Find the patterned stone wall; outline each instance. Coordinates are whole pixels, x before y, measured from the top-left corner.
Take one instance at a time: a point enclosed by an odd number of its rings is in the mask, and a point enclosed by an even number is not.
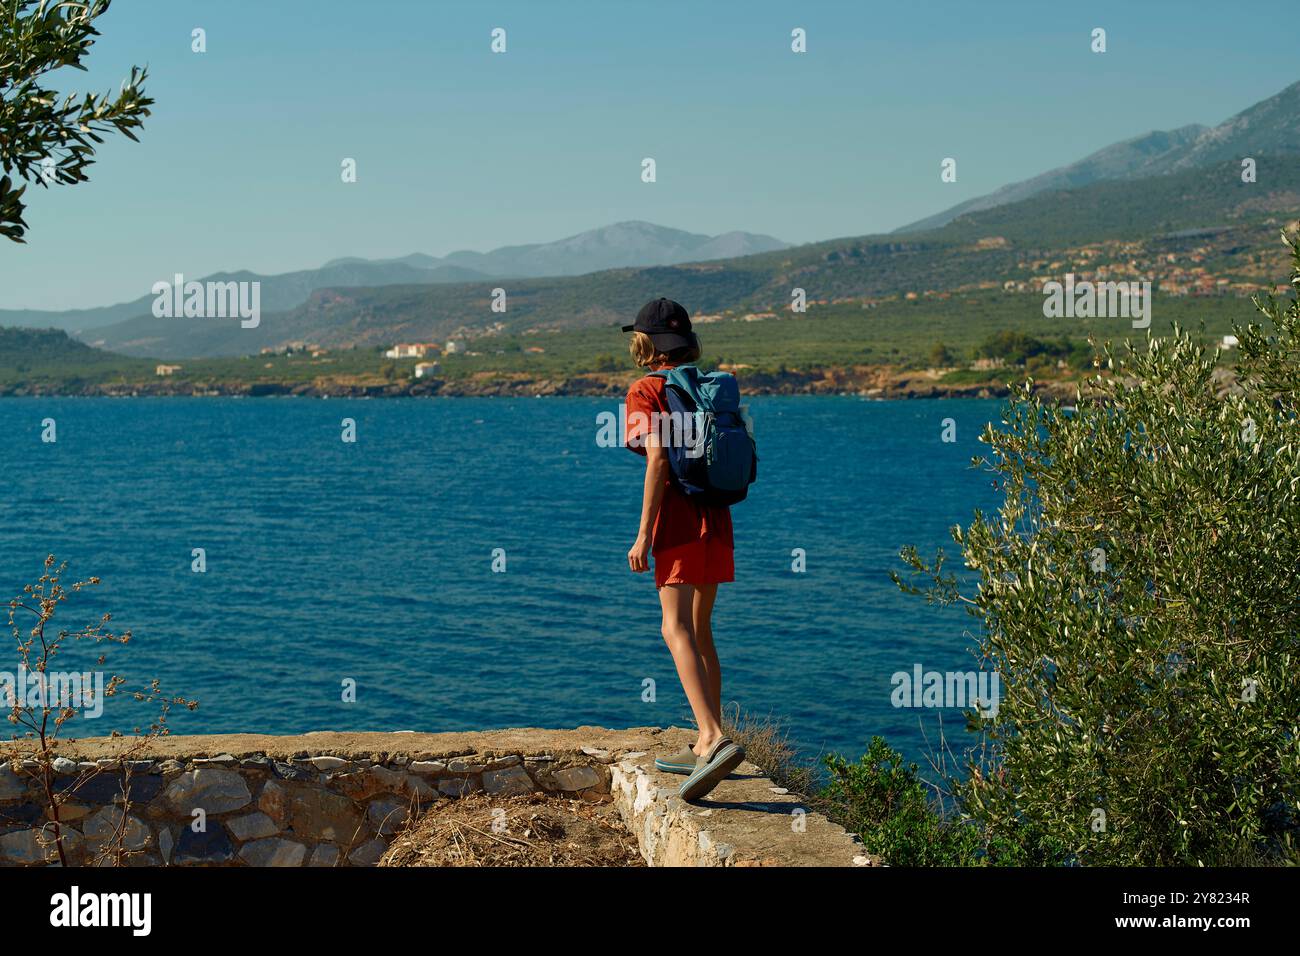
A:
[[[592,747],[562,756],[545,753],[475,754],[418,760],[403,754],[366,758],[305,751],[276,759],[263,753],[121,762],[108,758],[89,762],[60,757],[54,763],[56,790],[69,796],[59,811],[69,863],[92,863],[105,846],[122,845],[133,865],[272,866],[374,866],[412,814],[433,801],[481,791],[491,794],[544,792],[592,800],[609,800],[611,752]],[[0,866],[40,865],[58,860],[50,841],[53,829],[33,760],[0,765]]]
[[[412,814],[434,802],[479,792],[507,795],[537,792],[613,804],[651,866],[877,866],[855,836],[805,805],[800,797],[769,780],[760,768],[746,762],[704,800],[688,804],[676,795],[683,778],[655,770],[654,755],[676,752],[695,738],[688,729],[643,727],[620,730],[581,726],[573,729],[523,728],[469,732],[317,732],[293,736],[242,734],[161,737],[123,764],[129,738],[94,738],[61,743],[54,766],[56,790],[67,795],[60,812],[70,864],[92,864],[106,844],[131,850],[127,865],[234,866],[374,866]],[[0,741],[0,867],[51,863],[50,822],[34,762],[22,760],[27,743]]]

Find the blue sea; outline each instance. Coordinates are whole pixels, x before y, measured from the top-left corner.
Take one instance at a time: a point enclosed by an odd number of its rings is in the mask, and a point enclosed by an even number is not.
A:
[[[111,610],[114,626],[133,631],[131,644],[111,650],[106,668],[135,686],[157,677],[166,690],[200,700],[199,710],[171,715],[172,732],[302,732],[325,729],[438,731],[523,726],[686,724],[690,714],[661,638],[653,580],[627,571],[625,556],[637,529],[643,461],[626,449],[597,447],[597,415],[618,402],[593,398],[352,400],[183,398],[144,399],[12,399],[0,401],[4,453],[0,597],[9,598],[38,577],[47,552],[69,562],[69,579],[98,576],[103,583],[62,605],[55,623],[71,630]],[[737,581],[720,589],[714,626],[724,671],[724,701],[785,720],[792,738],[810,755],[834,750],[856,757],[877,733],[918,761],[936,746],[940,711],[893,708],[891,675],[900,670],[973,670],[971,617],[900,593],[888,576],[903,544],[955,553],[947,529],[997,500],[988,475],[969,467],[984,423],[1000,418],[997,400],[869,401],[851,397],[754,397],[760,467],[748,500],[734,508]],[[96,735],[148,721],[149,709],[116,697],[98,721],[77,721],[72,734]],[[942,713],[950,745],[964,742],[960,712]],[[942,421],[956,420],[956,442],[941,441]],[[806,552],[806,573],[792,572],[793,549]],[[342,420],[356,422],[356,442],[342,442]],[[41,441],[45,419],[54,419],[57,441]],[[0,672],[18,669],[11,650],[0,657]],[[191,569],[196,548],[205,549],[206,571]],[[493,572],[494,549],[504,550],[506,572]],[[355,702],[341,699],[348,681],[355,681]]]

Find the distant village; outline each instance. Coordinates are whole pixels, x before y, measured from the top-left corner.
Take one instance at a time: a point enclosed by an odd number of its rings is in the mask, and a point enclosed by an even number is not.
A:
[[[1270,280],[1283,271],[1280,252],[1272,263],[1260,254],[1228,271],[1223,266],[1235,249],[1225,247],[1230,229],[1198,230],[1163,238],[1205,240],[1183,251],[1151,251],[1147,241],[1106,240],[1042,254],[1030,254],[1016,261],[1016,270],[1024,277],[980,280],[944,289],[920,289],[879,296],[853,296],[806,300],[806,305],[858,305],[869,309],[888,302],[945,299],[974,292],[996,291],[1042,295],[1048,282],[1064,282],[1067,273],[1073,274],[1075,282],[1150,281],[1159,294],[1175,297],[1227,296],[1244,298],[1257,293],[1285,294],[1290,286]],[[784,303],[779,307],[755,311],[728,310],[693,317],[696,323],[731,321],[755,322],[786,317],[793,307]],[[1000,235],[978,239],[971,248],[974,252],[1011,249],[1009,241]],[[1300,228],[1299,221],[1286,225],[1289,232]]]
[[[1225,251],[1208,242],[1181,252],[1153,252],[1146,248],[1147,243],[1111,240],[1065,250],[1051,258],[1020,259],[1018,268],[1030,274],[1027,279],[1003,281],[1000,286],[1004,291],[1042,293],[1045,282],[1062,281],[1066,272],[1073,272],[1077,280],[1098,281],[1142,280],[1151,281],[1160,293],[1173,297],[1227,295],[1241,297],[1263,292],[1286,291],[1286,285],[1278,286],[1268,279],[1272,271],[1252,262],[1234,269],[1232,275],[1216,274],[1205,263],[1223,261]]]
[[[981,280],[952,288],[916,290],[877,299],[863,298],[833,299],[833,303],[861,302],[866,307],[893,299],[945,298],[969,292],[996,290],[1014,293],[1043,294],[1045,283],[1064,281],[1067,273],[1072,273],[1076,281],[1150,281],[1160,294],[1174,297],[1205,296],[1245,297],[1258,293],[1285,293],[1289,288],[1270,279],[1282,271],[1277,264],[1260,255],[1227,271],[1223,266],[1236,249],[1225,247],[1239,240],[1225,238],[1232,230],[1214,229],[1176,234],[1163,239],[1205,240],[1183,251],[1151,251],[1148,241],[1107,240],[1054,251],[1049,255],[1029,255],[1017,260],[1016,270],[1025,275],[1021,278]],[[980,238],[974,245],[976,251],[1008,249],[1011,244],[1002,236]],[[1289,224],[1288,229],[1300,228],[1300,222]],[[1208,266],[1218,262],[1218,273]]]

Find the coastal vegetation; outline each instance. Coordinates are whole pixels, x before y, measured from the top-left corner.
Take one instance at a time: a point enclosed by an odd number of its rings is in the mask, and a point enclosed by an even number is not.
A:
[[[984,860],[1026,864],[1222,865],[1296,859],[1300,814],[1300,694],[1296,694],[1295,639],[1300,619],[1300,322],[1300,236],[1284,236],[1293,254],[1290,302],[1263,295],[1255,301],[1264,321],[1241,326],[1235,390],[1220,398],[1214,354],[1184,332],[1104,350],[1109,376],[1096,375],[1070,407],[1023,390],[1010,402],[1000,427],[989,426],[980,439],[989,449],[975,464],[991,473],[1004,496],[999,509],[952,531],[968,574],[947,571],[942,550],[928,562],[910,547],[902,553],[913,574],[896,582],[938,604],[964,606],[974,619],[979,665],[1001,674],[1002,697],[991,717],[968,716],[980,743],[968,751],[962,778],[949,781],[962,819],[977,835]]]
[[[956,753],[942,740],[927,775],[877,736],[856,762],[831,753],[814,766],[801,759],[776,722],[731,713],[727,726],[775,781],[807,795],[812,806],[860,836],[868,850],[894,865],[1163,866],[1300,865],[1300,698],[1295,677],[1300,601],[1300,236],[1290,235],[1292,298],[1257,297],[1258,321],[1239,324],[1234,388],[1225,396],[1218,386],[1219,356],[1188,332],[1100,349],[1104,366],[1069,403],[1043,398],[1026,382],[1008,404],[1003,421],[980,436],[988,451],[972,463],[992,475],[1003,495],[1001,506],[951,530],[965,570],[951,572],[942,549],[929,561],[909,546],[900,552],[909,574],[891,574],[898,586],[937,605],[965,607],[972,619],[977,662],[1001,676],[999,700],[966,712],[970,744]]]
[[[1045,319],[1038,296],[987,291],[910,300],[898,297],[865,309],[860,303],[816,305],[805,314],[706,322],[698,326],[705,347],[704,364],[732,369],[747,389],[764,390],[769,384],[764,378],[791,372],[818,379],[823,371],[866,366],[903,372],[939,368],[948,384],[1002,384],[1025,362],[1037,378],[1074,381],[1089,370],[1093,351],[1087,340],[1122,336],[1129,323],[1124,319]],[[300,387],[341,394],[354,387],[424,386],[427,393],[457,394],[503,382],[552,383],[583,377],[590,380],[560,391],[598,394],[624,388],[634,371],[625,359],[623,335],[613,326],[526,334],[503,334],[473,341],[464,351],[436,356],[437,368],[421,380],[415,377],[416,366],[427,359],[386,359],[383,347],[283,351],[246,357],[177,360],[167,376],[158,376],[159,362],[91,348],[55,330],[0,329],[0,394],[101,394],[110,389],[179,394],[246,391],[264,385],[289,391]],[[1175,322],[1198,329],[1206,342],[1217,341],[1249,313],[1249,301],[1231,297],[1155,297],[1153,325],[1166,330]],[[1001,360],[1006,369],[987,361],[982,368],[969,368],[980,358]]]

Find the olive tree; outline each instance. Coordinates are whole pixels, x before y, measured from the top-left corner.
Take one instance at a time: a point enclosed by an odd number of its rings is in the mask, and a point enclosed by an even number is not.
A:
[[[967,774],[951,782],[965,817],[980,830],[992,859],[1033,864],[1219,865],[1291,857],[1300,814],[1300,310],[1300,237],[1284,237],[1293,253],[1292,298],[1285,305],[1271,296],[1254,300],[1263,320],[1240,328],[1235,373],[1220,366],[1221,355],[1176,326],[1169,336],[1098,352],[1097,372],[1069,406],[1035,396],[1029,382],[1014,395],[1000,427],[989,426],[980,438],[988,450],[974,463],[990,470],[1003,494],[999,507],[952,531],[968,573],[945,571],[942,550],[931,562],[904,548],[911,575],[897,583],[938,603],[963,604],[978,621],[973,631],[982,665],[1001,674],[1002,695],[992,719],[970,718],[981,739],[966,755]]]
[[[153,101],[143,94],[147,70],[134,67],[116,94],[57,94],[41,85],[49,73],[63,67],[86,70],[82,62],[99,34],[94,22],[108,10],[111,0],[0,0],[0,235],[21,243],[26,230],[24,193],[28,184],[73,184],[88,180],[87,169],[104,134],[114,130],[133,140]]]

